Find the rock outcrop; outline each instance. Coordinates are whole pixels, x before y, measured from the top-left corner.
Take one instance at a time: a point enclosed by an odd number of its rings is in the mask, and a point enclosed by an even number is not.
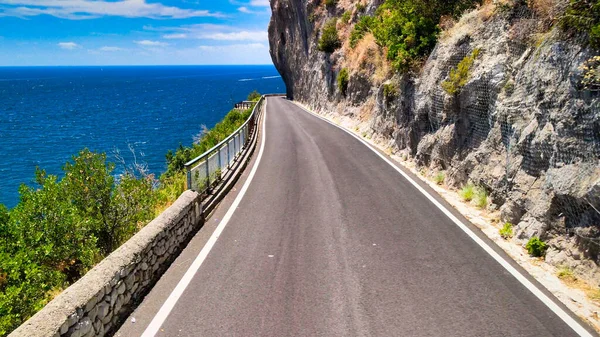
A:
[[[600,280],[600,123],[599,95],[581,88],[582,65],[596,54],[575,36],[567,36],[557,27],[532,34],[522,33],[537,20],[535,12],[525,7],[501,11],[489,4],[466,14],[453,26],[445,29],[433,51],[418,73],[400,75],[390,70],[382,51],[371,36],[367,36],[353,49],[346,41],[341,49],[329,54],[317,50],[319,30],[327,20],[348,11],[352,13],[351,22],[356,22],[358,16],[374,12],[383,1],[362,1],[365,13],[357,13],[355,2],[339,0],[336,8],[327,8],[318,1],[296,0],[271,0],[273,14],[269,30],[272,59],[286,83],[288,95],[322,113],[338,113],[368,125],[370,136],[388,144],[394,152],[399,152],[422,167],[446,171],[446,184],[457,189],[469,181],[486,189],[490,196],[489,210],[499,210],[503,221],[515,224],[515,239],[523,243],[537,235],[548,243],[547,262],[572,268],[580,276],[598,284]],[[471,70],[468,82],[456,95],[447,94],[441,86],[451,70],[476,49],[481,50]],[[349,69],[351,78],[344,96],[338,87],[335,79],[342,68]],[[343,41],[347,38],[352,26],[338,23],[338,30]]]

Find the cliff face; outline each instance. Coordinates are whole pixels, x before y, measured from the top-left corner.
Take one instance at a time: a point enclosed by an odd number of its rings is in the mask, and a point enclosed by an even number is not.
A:
[[[598,266],[600,259],[600,114],[598,93],[581,89],[582,65],[595,54],[584,46],[577,37],[568,37],[557,27],[527,35],[526,30],[540,20],[534,11],[525,6],[501,11],[491,3],[468,13],[452,26],[445,28],[434,50],[418,73],[400,74],[391,70],[385,59],[385,51],[368,35],[352,49],[346,39],[359,15],[373,14],[382,1],[361,1],[365,6],[363,13],[358,13],[355,1],[338,1],[336,8],[327,8],[318,1],[296,0],[271,0],[273,16],[269,29],[272,59],[287,85],[288,95],[322,113],[332,113],[347,116],[368,126],[367,135],[389,145],[390,149],[432,172],[445,171],[447,185],[458,188],[469,182],[485,188],[491,199],[488,210],[500,210],[502,220],[515,224],[516,240],[525,241],[537,235],[550,244],[545,259],[554,265],[567,265],[587,280],[600,281]],[[338,17],[346,11],[352,12],[350,24],[337,24],[343,47],[330,54],[317,51],[319,30],[329,18]],[[451,70],[476,49],[480,51],[471,69],[467,84],[456,94],[449,94],[441,88]],[[342,67],[349,71],[349,83],[344,95],[335,80]]]

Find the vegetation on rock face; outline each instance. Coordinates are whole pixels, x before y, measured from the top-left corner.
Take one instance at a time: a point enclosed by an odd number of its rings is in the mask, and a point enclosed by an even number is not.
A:
[[[348,87],[349,79],[349,74],[347,69],[343,68],[339,73],[337,79],[338,88],[344,97],[345,95],[346,97],[346,92]]]
[[[565,14],[560,22],[564,30],[571,30],[588,34],[590,44],[596,48],[600,48],[600,1],[596,0],[571,0]]]
[[[328,53],[333,53],[337,49],[341,47],[341,42],[339,38],[337,29],[336,25],[337,19],[333,18],[327,22],[323,28],[320,39],[319,39],[317,48],[320,51]]]
[[[337,5],[337,0],[325,0],[325,5],[327,9],[332,9],[336,7]]]
[[[471,69],[473,65],[475,60],[478,56],[480,52],[480,49],[475,49],[471,54],[467,56],[459,63],[455,69],[451,69],[447,80],[443,81],[441,85],[445,92],[450,95],[454,95],[459,93],[462,88],[466,85],[470,78]]]
[[[362,17],[356,25],[350,36],[350,43],[353,48],[357,43],[369,30],[373,33],[379,45],[387,49],[387,57],[397,71],[406,71],[416,62],[427,56],[435,47],[440,29],[438,24],[442,16],[450,16],[457,17],[464,11],[482,1],[470,0],[443,1],[439,0],[422,1],[412,0],[387,0],[378,8],[375,17]]]

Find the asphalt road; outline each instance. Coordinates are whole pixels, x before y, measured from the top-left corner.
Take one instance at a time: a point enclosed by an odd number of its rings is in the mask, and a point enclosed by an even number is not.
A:
[[[265,148],[256,173],[242,201],[195,276],[155,336],[562,336],[575,336],[575,332],[460,229],[400,174],[359,141],[343,131],[309,114],[282,98],[268,98]]]

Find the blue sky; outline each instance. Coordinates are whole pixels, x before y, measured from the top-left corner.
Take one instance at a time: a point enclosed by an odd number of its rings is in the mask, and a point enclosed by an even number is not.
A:
[[[267,28],[270,17],[269,0],[0,0],[0,66],[55,65],[153,65],[190,64],[271,64],[267,36]]]

